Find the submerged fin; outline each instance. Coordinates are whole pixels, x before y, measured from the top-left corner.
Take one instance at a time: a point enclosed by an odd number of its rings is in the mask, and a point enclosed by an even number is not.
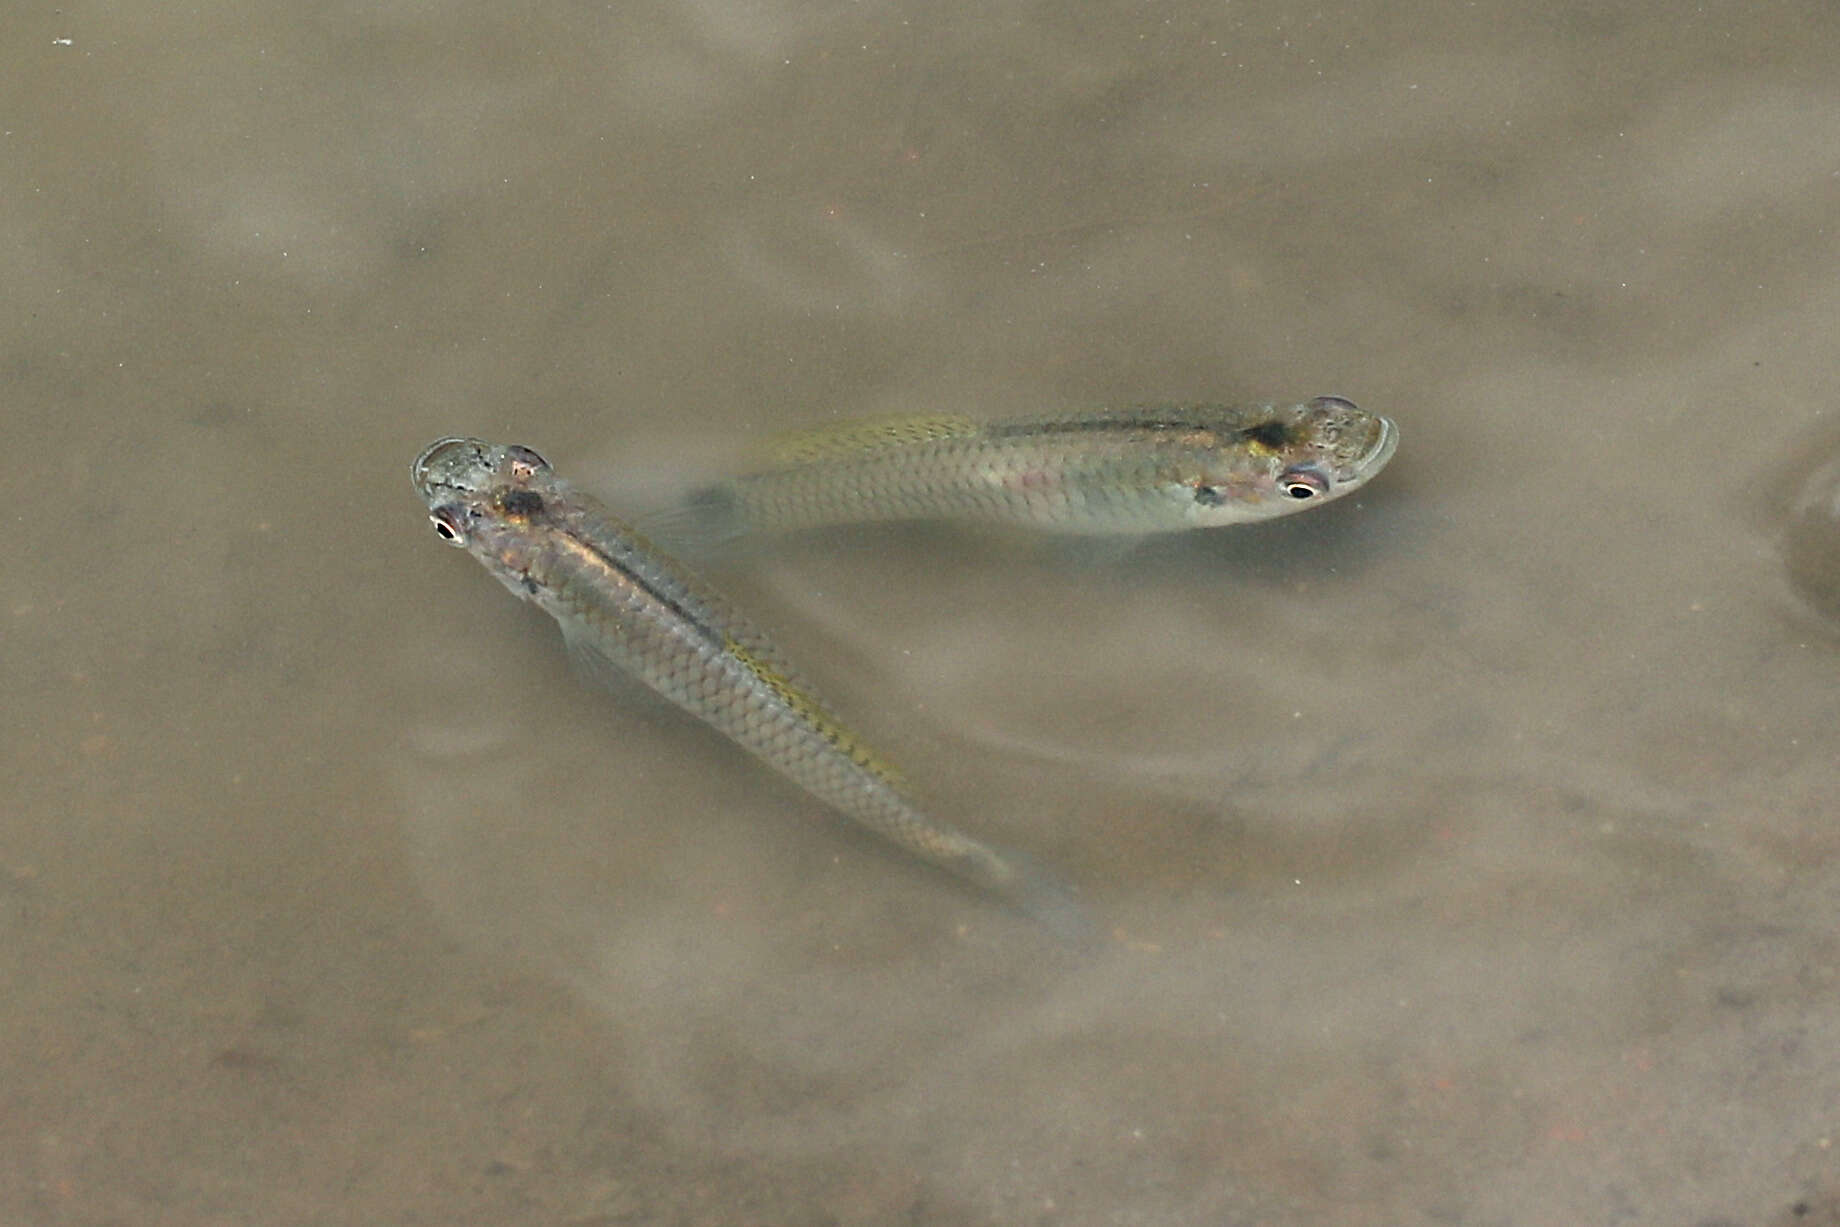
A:
[[[1008,848],[1002,848],[1000,854],[1013,871],[1013,877],[1000,891],[1001,898],[1014,910],[1037,923],[1062,942],[1070,946],[1087,946],[1094,940],[1096,930],[1091,913],[1071,884],[1030,857]]]
[[[585,686],[612,694],[623,706],[638,711],[662,712],[676,706],[603,652],[590,632],[570,622],[559,622],[572,671]]]
[[[1128,558],[1142,551],[1148,535],[1113,534],[1109,535],[1060,533],[1052,536],[1047,545],[1054,559],[1074,570],[1101,570],[1119,567]]]
[[[768,467],[786,467],[861,456],[888,449],[945,439],[975,436],[985,428],[971,417],[953,414],[923,414],[863,418],[782,434],[768,439],[762,446],[758,458]]]
[[[707,557],[720,554],[747,533],[747,527],[737,499],[727,484],[716,484],[697,489],[675,504],[644,515],[636,524],[637,530],[669,554],[692,557]]]

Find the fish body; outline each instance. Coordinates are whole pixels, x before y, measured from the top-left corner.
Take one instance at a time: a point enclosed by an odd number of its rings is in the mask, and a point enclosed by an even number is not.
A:
[[[1085,536],[1146,534],[1262,520],[1303,510],[1357,489],[1388,463],[1399,439],[1395,423],[1339,397],[1321,397],[1295,405],[1171,405],[982,422],[958,415],[872,419],[786,436],[772,444],[758,469],[698,492],[693,501],[694,536],[714,537],[791,531],[824,525],[893,520],[942,519],[1016,525]]]
[[[914,855],[1030,911],[1045,912],[1070,906],[1061,891],[1014,854],[1000,850],[924,813],[909,795],[900,773],[834,717],[763,633],[730,604],[590,497],[561,478],[530,448],[449,437],[427,447],[413,464],[412,476],[441,538],[469,552],[514,594],[536,604],[556,619],[577,665],[589,676],[629,675],[713,727],[827,804]]]

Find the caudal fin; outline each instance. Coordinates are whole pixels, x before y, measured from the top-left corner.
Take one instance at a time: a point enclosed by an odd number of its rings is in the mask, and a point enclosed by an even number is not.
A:
[[[1098,930],[1091,910],[1071,883],[1025,854],[1005,849],[1000,853],[1010,869],[1009,878],[998,891],[1003,900],[1014,910],[1036,922],[1064,944],[1071,946],[1085,946],[1094,942]]]

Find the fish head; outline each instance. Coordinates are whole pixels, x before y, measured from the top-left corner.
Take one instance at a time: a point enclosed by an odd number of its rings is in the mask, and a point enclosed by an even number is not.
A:
[[[412,464],[411,479],[427,505],[430,521],[439,537],[455,547],[468,550],[511,590],[527,597],[531,593],[528,575],[534,537],[529,528],[544,517],[551,468],[536,451],[519,445],[495,444],[472,438],[449,437],[427,446]]]
[[[1398,428],[1389,418],[1364,410],[1343,397],[1323,396],[1297,405],[1262,407],[1212,429],[1205,445],[1192,450],[1192,468],[1182,473],[1177,495],[1186,502],[1186,519],[1195,526],[1244,522],[1290,514],[1358,489],[1386,465],[1398,444]]]
[[[431,507],[450,494],[484,494],[498,487],[527,487],[551,472],[548,463],[532,449],[518,445],[494,444],[474,438],[448,437],[436,441],[423,450],[411,465],[412,482]]]

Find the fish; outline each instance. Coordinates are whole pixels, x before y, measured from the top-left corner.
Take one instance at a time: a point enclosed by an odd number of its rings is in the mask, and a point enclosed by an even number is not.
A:
[[[690,542],[711,542],[852,523],[939,519],[1019,526],[1078,536],[1138,536],[1264,520],[1313,508],[1359,488],[1384,468],[1398,446],[1399,430],[1392,420],[1335,395],[1299,403],[1238,405],[1175,404],[985,421],[955,413],[866,419],[785,435],[767,444],[761,462],[742,474],[695,491],[683,506],[658,516],[660,535]]]
[[[1084,912],[1071,889],[1021,854],[985,842],[922,810],[901,771],[841,722],[761,629],[693,573],[663,553],[595,498],[559,476],[537,452],[525,446],[449,436],[427,446],[412,463],[412,479],[439,538],[468,552],[515,595],[538,606],[556,620],[573,663],[586,680],[617,689],[637,681],[721,733],[825,804],[898,847],[1044,922],[1065,937],[1085,930]]]

